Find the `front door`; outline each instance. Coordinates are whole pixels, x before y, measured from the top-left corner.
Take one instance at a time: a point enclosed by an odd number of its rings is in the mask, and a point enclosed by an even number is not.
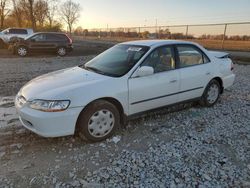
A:
[[[150,54],[140,66],[140,67],[145,66],[151,66],[154,70],[154,74],[147,76],[139,77],[133,76],[128,80],[129,96],[129,115],[144,111],[156,108],[175,103],[178,99],[178,95],[180,84],[180,74],[178,69],[175,69],[175,62],[174,51],[172,46],[165,46],[156,49]]]
[[[29,48],[33,51],[39,51],[45,48],[46,48],[46,44],[45,35],[41,33],[39,34],[37,34],[30,38],[29,41],[30,39],[29,44]]]

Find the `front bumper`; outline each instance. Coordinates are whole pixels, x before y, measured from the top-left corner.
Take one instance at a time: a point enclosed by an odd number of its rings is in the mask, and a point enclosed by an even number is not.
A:
[[[67,52],[72,52],[74,48],[73,45],[67,47]]]
[[[75,124],[76,126],[77,119],[82,109],[81,107],[73,108],[69,108],[64,111],[60,112],[44,112],[32,109],[24,105],[23,107],[18,107],[16,104],[17,111],[19,115],[19,118],[23,126],[30,130],[31,131],[41,136],[46,137],[58,137],[62,136],[73,135],[75,131]]]

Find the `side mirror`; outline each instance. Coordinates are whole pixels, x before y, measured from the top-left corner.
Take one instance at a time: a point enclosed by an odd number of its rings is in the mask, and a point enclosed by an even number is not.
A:
[[[143,66],[139,68],[136,72],[136,76],[141,77],[148,76],[154,74],[154,69],[152,67],[148,66]]]

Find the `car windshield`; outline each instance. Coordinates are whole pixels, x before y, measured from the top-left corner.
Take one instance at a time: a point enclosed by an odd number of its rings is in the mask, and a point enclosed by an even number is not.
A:
[[[23,39],[25,40],[29,39],[35,35],[37,35],[37,33],[32,33],[34,34],[29,35]]]
[[[97,73],[106,75],[114,77],[119,77],[127,73],[141,58],[148,50],[150,48],[146,46],[131,45],[125,44],[119,44],[107,50],[90,61],[84,65],[79,66],[83,68]]]
[[[2,34],[6,34],[4,33],[8,32],[9,29],[4,29],[6,30],[2,30],[0,33]]]

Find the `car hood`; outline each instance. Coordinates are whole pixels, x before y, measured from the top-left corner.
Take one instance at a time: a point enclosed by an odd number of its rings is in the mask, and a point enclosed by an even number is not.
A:
[[[57,71],[46,74],[38,77],[30,81],[25,85],[23,86],[18,95],[22,95],[23,96],[29,101],[35,99],[60,99],[60,95],[65,92],[71,90],[75,90],[73,89],[78,88],[91,83],[105,80],[110,78],[110,77],[102,75],[92,72],[86,70],[79,67],[72,67],[74,68],[70,68]]]

